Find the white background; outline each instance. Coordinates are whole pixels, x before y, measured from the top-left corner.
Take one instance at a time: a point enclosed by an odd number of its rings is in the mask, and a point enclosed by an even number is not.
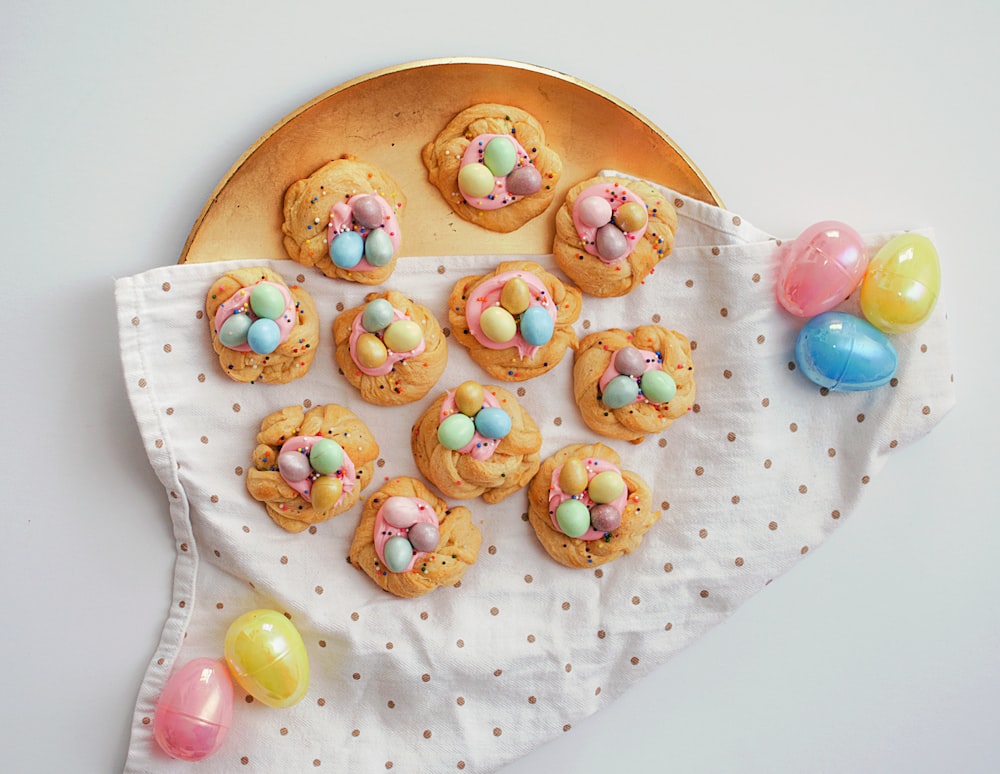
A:
[[[4,594],[0,743],[7,772],[109,772],[123,767],[134,697],[169,604],[174,549],[165,497],[145,458],[119,373],[112,279],[176,261],[192,224],[218,180],[257,137],[296,107],[348,79],[394,64],[448,56],[497,57],[564,71],[619,97],[664,129],[704,172],[730,208],[770,233],[791,237],[816,220],[836,217],[866,232],[921,226],[936,228],[954,348],[958,406],[928,438],[896,453],[835,537],[719,626],[608,708],[505,770],[505,774],[551,771],[800,772],[990,772],[1000,770],[995,737],[1000,699],[1000,610],[995,593],[999,550],[995,309],[998,287],[1000,60],[995,41],[1000,9],[996,2],[759,2],[667,4],[615,3],[267,3],[259,2],[83,3],[6,0],[0,24],[0,240],[3,264],[0,391],[5,442],[0,449],[0,573]]]

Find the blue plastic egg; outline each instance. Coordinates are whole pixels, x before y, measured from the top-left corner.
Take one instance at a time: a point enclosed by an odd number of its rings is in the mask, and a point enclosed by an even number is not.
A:
[[[474,420],[475,428],[482,436],[492,439],[498,439],[506,437],[510,432],[512,425],[511,417],[501,408],[487,407],[481,409],[475,416]]]
[[[272,353],[280,345],[280,329],[274,320],[267,318],[259,318],[252,323],[247,332],[247,343],[253,352],[263,355]]]
[[[801,330],[796,341],[795,356],[799,369],[814,383],[832,390],[847,391],[860,391],[872,389],[888,383],[895,373],[898,360],[896,350],[887,336],[865,320],[845,312],[830,311],[810,319]]]
[[[334,264],[339,268],[348,269],[355,267],[363,257],[364,251],[364,239],[358,232],[346,231],[336,235],[329,243],[329,255]]]
[[[531,306],[522,313],[520,320],[520,332],[525,341],[534,346],[543,346],[551,340],[554,330],[554,321],[546,309],[540,306]]]

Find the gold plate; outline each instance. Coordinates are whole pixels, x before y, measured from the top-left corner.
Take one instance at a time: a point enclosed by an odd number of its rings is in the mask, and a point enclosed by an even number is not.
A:
[[[550,254],[554,235],[554,211],[570,186],[606,167],[648,179],[705,202],[722,205],[717,193],[689,158],[661,129],[615,97],[575,78],[531,65],[492,59],[450,58],[418,61],[373,72],[340,85],[310,101],[279,122],[248,149],[216,187],[191,230],[180,257],[180,263],[253,258],[287,258],[282,243],[282,201],[287,187],[346,152],[384,168],[407,195],[401,255],[512,254]],[[551,208],[511,234],[497,234],[468,223],[455,215],[427,179],[420,152],[458,111],[482,101],[517,106],[535,115],[544,127],[547,141],[563,159],[564,171]]]

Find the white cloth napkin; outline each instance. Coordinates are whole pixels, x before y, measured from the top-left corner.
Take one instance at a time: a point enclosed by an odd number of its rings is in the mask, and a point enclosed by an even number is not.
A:
[[[125,383],[149,459],[166,491],[178,549],[171,611],[137,696],[126,772],[167,772],[187,769],[161,752],[152,737],[153,706],[172,669],[200,656],[221,657],[225,629],[241,613],[263,606],[287,613],[303,635],[313,670],[306,698],[287,710],[244,701],[238,688],[232,731],[210,762],[211,771],[491,771],[572,728],[716,624],[824,541],[847,518],[868,482],[896,450],[926,434],[955,402],[946,323],[940,303],[931,320],[912,333],[892,337],[900,355],[896,383],[867,393],[823,393],[790,366],[796,333],[804,322],[781,311],[774,299],[776,241],[732,213],[668,192],[680,214],[676,248],[643,285],[625,299],[584,298],[578,333],[657,322],[692,339],[697,382],[696,410],[638,446],[595,437],[583,424],[571,396],[572,353],[552,373],[512,386],[543,432],[543,458],[569,443],[601,439],[622,454],[623,466],[645,477],[663,514],[636,553],[595,570],[570,570],[545,555],[526,520],[526,491],[494,506],[467,500],[484,538],[479,558],[460,584],[409,601],[390,596],[345,561],[361,506],[300,535],[283,532],[247,493],[245,479],[260,419],[283,406],[339,402],[352,408],[374,432],[382,451],[370,493],[389,476],[418,475],[409,447],[410,425],[436,396],[466,379],[488,378],[453,341],[445,375],[424,401],[388,410],[366,404],[336,371],[330,327],[339,310],[359,304],[370,288],[332,280],[289,261],[264,262],[312,294],[322,319],[319,350],[309,375],[288,385],[238,385],[223,374],[211,349],[203,307],[206,289],[231,263],[168,266],[116,281],[116,299]],[[459,277],[489,272],[506,255],[402,258],[386,287],[395,288],[433,309],[446,327],[446,297]],[[873,250],[892,235],[867,237]],[[552,270],[551,256],[529,256]]]

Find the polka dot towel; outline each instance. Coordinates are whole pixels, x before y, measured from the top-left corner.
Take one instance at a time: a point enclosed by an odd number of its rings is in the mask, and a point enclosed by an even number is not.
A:
[[[126,771],[163,772],[187,769],[158,750],[151,731],[154,704],[172,670],[197,656],[219,657],[229,622],[250,609],[269,606],[288,615],[302,633],[313,669],[306,698],[290,709],[270,709],[238,692],[232,731],[211,762],[212,771],[491,771],[572,728],[728,615],[823,542],[848,516],[867,484],[894,451],[930,431],[954,402],[944,309],[916,332],[894,337],[901,363],[893,383],[873,392],[851,394],[822,391],[796,372],[791,352],[801,321],[780,311],[774,299],[776,240],[734,215],[665,190],[679,212],[675,252],[627,299],[585,299],[577,333],[657,322],[691,338],[698,385],[694,412],[637,446],[602,439],[620,453],[624,467],[644,475],[663,514],[636,553],[594,570],[572,570],[555,564],[540,547],[527,520],[526,491],[493,506],[466,500],[483,535],[482,553],[460,583],[412,600],[393,598],[345,561],[361,506],[297,535],[280,530],[246,491],[245,478],[259,421],[269,413],[287,405],[346,404],[370,426],[381,448],[371,492],[388,477],[419,474],[410,455],[409,428],[436,395],[468,378],[485,379],[462,347],[452,346],[445,375],[423,402],[387,409],[364,404],[336,369],[329,326],[339,310],[361,303],[367,287],[335,281],[285,260],[267,264],[313,294],[322,321],[319,350],[308,376],[286,385],[237,384],[220,372],[202,312],[205,287],[223,271],[220,265],[194,264],[154,269],[115,284],[125,383],[151,465],[165,488],[178,549],[172,609],[137,696]],[[568,443],[593,441],[571,399],[571,356],[550,373],[512,387],[543,432],[543,459]],[[401,259],[389,284],[429,307],[446,327],[446,299],[458,278],[492,270],[497,256]],[[557,273],[550,256],[530,256]],[[870,237],[875,249],[892,235]]]

